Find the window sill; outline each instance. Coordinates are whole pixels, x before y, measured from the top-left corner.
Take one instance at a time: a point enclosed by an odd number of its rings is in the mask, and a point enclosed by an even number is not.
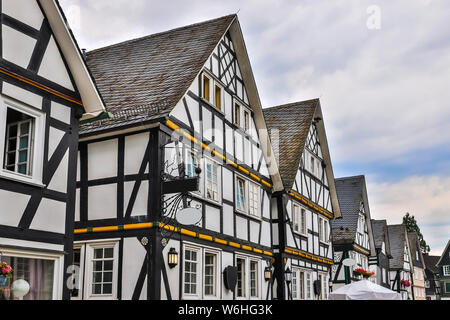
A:
[[[194,200],[198,201],[202,201],[206,203],[208,203],[217,207],[217,206],[221,207],[223,205],[222,201],[216,201],[209,199],[208,199],[201,194],[193,192],[190,192],[189,194]]]
[[[300,232],[299,231],[295,231],[294,229],[293,233],[294,231],[294,234],[301,236],[305,238],[308,238],[308,235]]]
[[[7,172],[4,170],[0,170],[0,178],[6,179],[9,180],[16,182],[27,184],[36,187],[44,189],[47,186],[43,184],[39,181],[33,179]]]

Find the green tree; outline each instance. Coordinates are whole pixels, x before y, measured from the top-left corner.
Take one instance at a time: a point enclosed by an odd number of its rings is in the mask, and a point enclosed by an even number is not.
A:
[[[406,213],[406,214],[403,218],[403,223],[406,227],[408,233],[413,232],[417,233],[419,240],[420,246],[423,253],[428,253],[430,252],[430,248],[427,244],[422,234],[415,218],[415,217],[410,215],[410,213]]]

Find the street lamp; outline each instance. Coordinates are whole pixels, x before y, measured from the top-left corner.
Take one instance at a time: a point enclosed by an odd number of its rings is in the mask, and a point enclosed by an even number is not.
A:
[[[288,267],[286,271],[285,272],[285,280],[288,285],[292,282],[292,272],[289,267]]]
[[[271,267],[267,266],[265,269],[264,274],[264,278],[267,282],[268,281],[271,279],[272,275]]]

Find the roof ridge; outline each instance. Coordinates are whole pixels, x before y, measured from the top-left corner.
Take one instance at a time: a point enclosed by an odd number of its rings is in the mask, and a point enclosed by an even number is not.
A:
[[[87,52],[88,55],[100,51],[110,49],[115,47],[132,43],[152,38],[158,36],[177,31],[179,31],[198,26],[205,24],[210,23],[221,20],[222,19],[229,18],[233,17],[233,18],[237,17],[237,14],[231,14],[224,16],[204,21],[195,23],[188,25],[183,26],[174,28],[169,30],[163,31],[148,35],[132,39],[127,40],[113,44],[98,48]]]
[[[278,109],[282,108],[295,106],[300,104],[304,104],[314,102],[318,102],[321,100],[318,98],[314,98],[316,99],[313,99],[302,101],[285,104],[271,107],[265,108],[262,110],[264,111]]]

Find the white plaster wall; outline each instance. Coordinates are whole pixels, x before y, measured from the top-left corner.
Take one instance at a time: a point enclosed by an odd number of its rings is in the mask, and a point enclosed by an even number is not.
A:
[[[148,181],[142,181],[132,211],[131,216],[142,216],[147,215],[148,192],[148,188],[149,184]],[[129,204],[130,199],[135,183],[136,182],[124,182],[124,202],[125,204],[124,211],[126,211]]]
[[[250,242],[257,243],[259,243],[260,228],[259,223],[258,223],[254,221],[250,221]]]
[[[2,12],[38,30],[40,29],[43,21],[44,17],[36,1],[34,0],[2,0]]]
[[[248,239],[248,220],[244,218],[237,216],[235,217],[236,221],[236,237],[243,240],[247,241]]]
[[[3,24],[2,29],[3,53],[3,58],[23,68],[27,68],[31,58],[36,42],[36,40]]]
[[[88,144],[88,180],[94,180],[104,178],[113,177],[117,177],[118,147],[118,140],[116,139],[109,140],[95,143]]]
[[[267,222],[262,222],[262,226],[261,233],[262,233],[261,238],[261,245],[269,247],[271,246],[271,239],[270,226],[271,224]]]
[[[0,201],[1,205],[0,214],[0,225],[17,227],[19,224],[26,207],[31,196],[19,193],[4,190],[0,190]]]
[[[213,135],[212,126],[212,113],[204,107],[203,108],[203,137],[209,141],[212,141],[212,133]]]
[[[89,187],[88,192],[88,220],[96,220],[116,218],[117,216],[117,203],[116,199],[117,191],[117,186],[118,185],[114,184],[99,186]]]
[[[72,83],[68,72],[53,36],[52,36],[50,40],[45,53],[39,70],[38,75],[43,77],[56,83],[70,90],[74,91],[74,87]]]
[[[138,173],[143,160],[150,136],[149,133],[135,134],[137,135],[126,136],[125,140],[124,171],[125,175],[130,175]],[[148,173],[148,166],[146,171]]]
[[[76,190],[75,207],[75,221],[80,221],[80,189],[78,189]]]
[[[66,209],[66,205],[65,203],[43,198],[36,212],[33,220],[29,229],[65,234]]]
[[[164,262],[170,287],[171,296],[173,300],[179,300],[180,298],[179,292],[180,274],[180,270],[181,266],[180,259],[178,265],[171,269],[168,265],[167,259],[168,257],[168,253],[172,247],[179,253],[179,257],[181,256],[180,243],[178,240],[173,239],[169,241],[168,245],[164,248],[163,253]],[[167,300],[167,296],[162,275],[161,277],[161,294],[162,300]]]
[[[54,127],[50,127],[49,136],[48,155],[48,159],[49,161],[52,157],[54,152],[58,146],[62,139],[65,134],[65,132],[55,128]]]
[[[146,252],[144,248],[136,238],[125,238],[123,245],[123,262],[122,285],[122,300],[131,300],[143,263],[145,258]],[[146,280],[142,291],[141,299],[146,297]]]
[[[51,114],[50,112],[51,117],[67,124],[71,124],[71,108],[55,102],[52,102],[51,105]]]
[[[226,252],[222,252],[222,268],[221,277],[222,277],[221,281],[223,284],[223,272],[227,266],[234,266],[234,256],[232,253]],[[222,285],[222,300],[232,300],[233,298],[233,293],[232,291],[225,288],[225,285]]]
[[[48,186],[48,189],[51,190],[63,193],[67,193],[67,189],[68,173],[69,170],[68,165],[69,150],[67,150],[54,175],[51,181]]]
[[[233,158],[234,156],[234,146],[233,142],[234,138],[233,134],[234,130],[230,127],[227,125],[225,125],[225,130],[226,148],[226,152],[232,156]]]
[[[206,229],[208,229],[216,232],[220,232],[220,210],[214,207],[213,207],[206,205],[205,208],[205,223]]]
[[[226,205],[224,203],[223,208],[223,233],[230,236],[234,236],[234,211],[232,206]]]
[[[223,125],[223,122],[219,117],[215,116],[215,143],[219,148],[223,149],[224,145]]]
[[[3,84],[2,93],[10,97],[20,101],[33,107],[40,110],[42,109],[43,98],[40,96],[29,91],[14,85],[10,84],[6,82],[3,82]]]

